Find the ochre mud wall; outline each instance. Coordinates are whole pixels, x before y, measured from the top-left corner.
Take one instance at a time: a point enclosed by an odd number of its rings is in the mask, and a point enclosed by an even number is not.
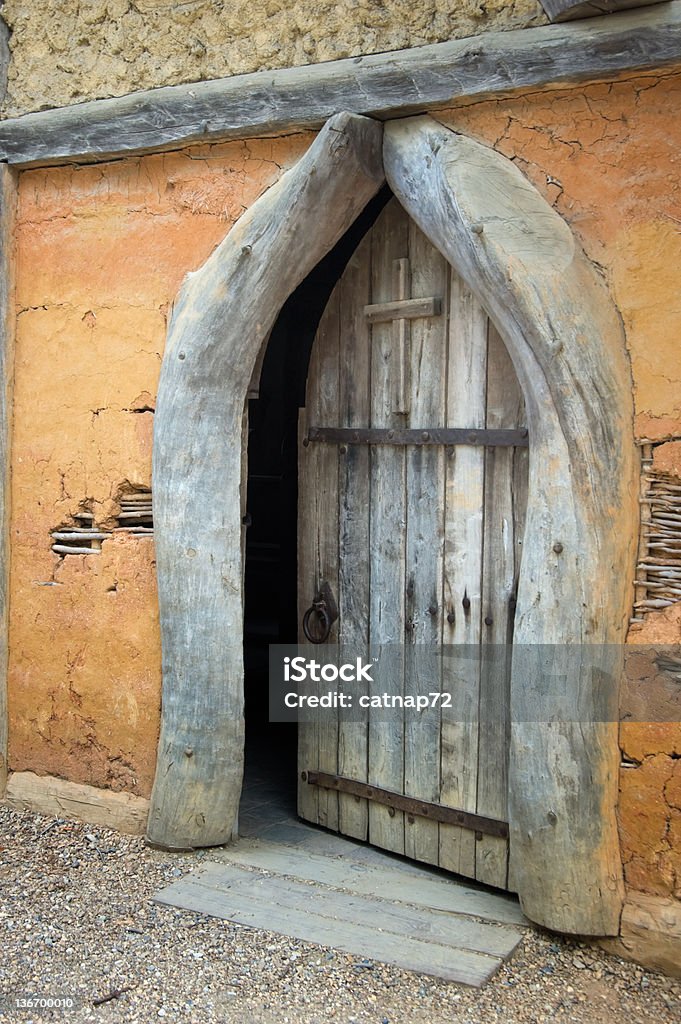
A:
[[[12,32],[10,44],[12,49],[6,116],[97,98],[120,95],[136,90],[216,78],[260,70],[310,64],[345,57],[418,46],[492,30],[520,28],[547,22],[538,0],[422,0],[417,5],[408,0],[252,0],[186,0],[58,0],[5,0],[3,15]]]
[[[186,272],[199,268],[241,212],[305,149],[309,139],[299,136],[283,140],[195,148],[191,151],[84,168],[28,171],[21,176],[17,232],[17,333],[12,482],[9,707],[11,723],[9,766],[148,796],[155,766],[160,700],[160,644],[152,539],[120,533],[102,543],[102,554],[58,556],[51,551],[51,531],[70,523],[82,508],[93,512],[96,526],[114,526],[120,492],[150,486],[153,407],[170,305]]]
[[[568,90],[545,91],[513,99],[482,103],[437,114],[443,122],[492,146],[514,160],[567,221],[587,253],[604,275],[623,318],[632,365],[636,439],[658,441],[681,436],[681,300],[678,277],[681,262],[681,123],[675,113],[681,102],[681,74],[671,74]],[[681,900],[681,724],[624,724],[621,729],[621,744],[628,766],[621,771],[620,825],[625,877],[630,888]],[[681,608],[681,604],[648,614],[645,624],[629,628],[630,643],[681,643]],[[667,444],[655,448],[656,465],[681,483],[681,445]]]
[[[58,558],[50,552],[50,533],[88,500],[98,523],[111,524],[120,487],[149,484],[151,414],[133,410],[153,404],[168,307],[185,272],[199,266],[239,214],[308,144],[307,136],[220,146],[87,168],[24,172],[21,177],[18,240],[18,321],[13,482],[10,702],[11,722],[10,768],[47,772],[102,786],[119,786],[147,795],[152,777],[158,721],[160,661],[151,541],[121,536],[104,542],[102,555]],[[515,161],[568,222],[591,259],[601,268],[623,317],[632,363],[636,437],[660,441],[681,436],[681,296],[677,285],[681,253],[681,190],[679,180],[681,73],[541,92],[437,113],[441,121],[494,147]],[[664,897],[681,899],[681,726],[631,724],[622,728],[622,747],[630,766],[622,770],[621,835],[627,882],[631,888]],[[630,641],[681,643],[680,606],[649,614],[644,626],[630,629]],[[659,446],[655,457],[681,479],[676,447]]]

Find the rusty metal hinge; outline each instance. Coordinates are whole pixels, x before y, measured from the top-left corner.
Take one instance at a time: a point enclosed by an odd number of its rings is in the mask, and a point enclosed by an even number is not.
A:
[[[309,770],[302,772],[302,779],[310,784],[372,801],[415,817],[422,817],[432,821],[464,827],[480,834],[485,834],[507,839],[509,835],[509,828],[507,822],[436,803],[430,803],[341,776],[318,771]]]

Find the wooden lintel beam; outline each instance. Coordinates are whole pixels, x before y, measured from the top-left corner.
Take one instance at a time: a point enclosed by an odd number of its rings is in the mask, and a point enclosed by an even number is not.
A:
[[[90,162],[182,147],[191,143],[272,135],[320,127],[333,114],[343,109],[386,120],[451,104],[462,104],[523,89],[580,82],[681,65],[681,0],[668,3],[585,21],[503,32],[493,32],[428,46],[275,71],[264,71],[206,82],[162,88],[30,114],[0,122],[0,160],[21,167],[76,162]]]

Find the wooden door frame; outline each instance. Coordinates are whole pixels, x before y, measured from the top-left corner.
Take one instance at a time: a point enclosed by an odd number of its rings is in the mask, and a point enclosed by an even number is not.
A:
[[[148,828],[149,842],[172,849],[211,845],[229,840],[238,808],[243,768],[243,614],[242,517],[246,447],[244,420],[247,391],[268,333],[287,297],[337,241],[387,177],[401,204],[477,295],[504,338],[524,392],[530,432],[531,456],[526,538],[518,597],[516,640],[574,650],[567,682],[572,697],[591,691],[595,677],[584,645],[623,644],[633,581],[636,503],[631,380],[621,322],[603,281],[581,251],[567,225],[508,159],[424,116],[381,124],[352,114],[338,114],[325,125],[304,157],[249,209],[202,268],[183,284],[169,327],[155,416],[153,480],[163,660],[162,726]],[[536,722],[535,703],[544,683],[541,671],[513,661],[510,782],[511,872],[525,912],[537,923],[568,933],[616,935],[624,892],[615,815],[619,758],[616,721]],[[618,690],[617,663],[604,683],[613,699]]]

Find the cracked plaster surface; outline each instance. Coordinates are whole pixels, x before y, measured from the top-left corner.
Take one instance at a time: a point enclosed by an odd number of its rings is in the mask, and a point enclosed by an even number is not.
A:
[[[187,151],[89,167],[27,171],[22,175],[17,223],[17,322],[13,456],[10,668],[9,672],[10,766],[148,796],[153,779],[159,723],[161,667],[153,540],[122,533],[103,541],[101,554],[60,557],[51,552],[51,530],[73,524],[76,511],[92,511],[96,527],[114,527],[121,490],[150,487],[153,410],[169,311],[184,274],[200,267],[237,217],[309,144],[309,135],[278,140],[198,147]]]

